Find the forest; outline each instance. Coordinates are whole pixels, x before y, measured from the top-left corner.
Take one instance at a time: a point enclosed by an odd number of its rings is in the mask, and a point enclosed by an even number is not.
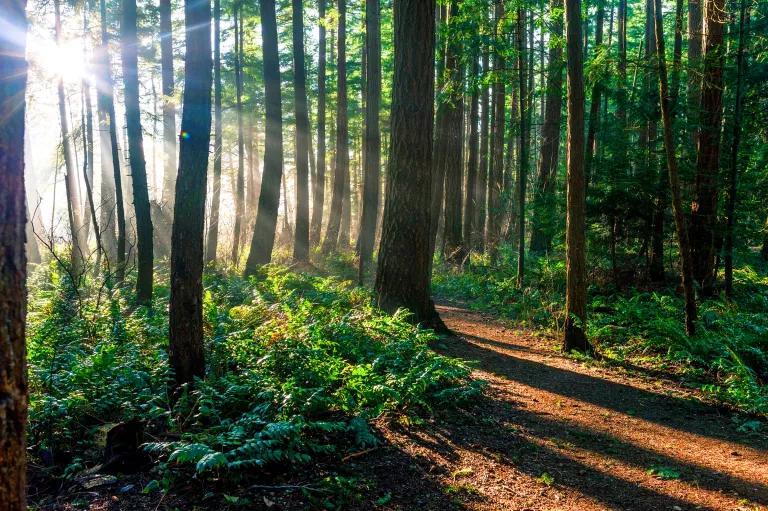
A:
[[[0,0],[0,511],[145,510],[727,510],[768,511],[768,3],[764,0]]]

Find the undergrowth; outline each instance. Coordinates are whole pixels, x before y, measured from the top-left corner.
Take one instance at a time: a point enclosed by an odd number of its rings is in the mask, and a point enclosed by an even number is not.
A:
[[[372,306],[369,293],[337,279],[295,273],[278,266],[267,267],[250,279],[214,272],[205,274],[204,314],[207,363],[207,378],[184,390],[177,400],[170,399],[172,376],[167,362],[167,275],[157,275],[152,308],[131,306],[132,293],[116,287],[88,282],[78,290],[51,265],[32,276],[29,308],[30,448],[38,457],[64,469],[66,477],[100,461],[99,438],[110,424],[136,418],[144,419],[154,441],[145,446],[165,473],[192,469],[201,477],[223,475],[234,480],[276,467],[288,471],[322,457],[337,456],[378,443],[368,421],[384,415],[424,414],[471,399],[479,393],[481,384],[470,379],[470,369],[465,363],[436,354],[427,346],[436,336],[409,323],[405,314],[386,315]]]
[[[597,278],[590,278],[588,316],[588,336],[602,358],[611,363],[632,362],[642,366],[667,369],[679,374],[686,383],[699,388],[708,394],[750,413],[768,414],[768,314],[768,278],[763,262],[743,261],[735,270],[735,296],[731,301],[721,297],[700,302],[696,337],[688,338],[685,333],[683,299],[673,286],[678,278],[670,275],[668,287],[629,287],[620,291],[610,283]],[[484,259],[473,260],[473,266],[463,271],[438,265],[433,278],[433,290],[440,298],[463,300],[469,308],[493,312],[518,324],[560,335],[564,305],[565,265],[561,259],[529,257],[525,287],[521,290],[516,287],[516,267],[512,258],[502,251],[500,264],[492,266]],[[602,271],[598,261],[592,268],[595,273]]]

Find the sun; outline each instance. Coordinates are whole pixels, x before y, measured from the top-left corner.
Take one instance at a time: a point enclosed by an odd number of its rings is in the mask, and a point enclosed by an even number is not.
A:
[[[52,79],[56,79],[60,76],[67,82],[79,82],[85,77],[88,71],[88,64],[87,59],[83,54],[82,39],[68,39],[57,45],[52,38],[30,37],[28,41],[28,58],[31,64],[38,67],[45,75]]]

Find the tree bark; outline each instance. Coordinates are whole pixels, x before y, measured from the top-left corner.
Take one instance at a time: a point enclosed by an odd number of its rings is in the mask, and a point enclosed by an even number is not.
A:
[[[181,127],[186,136],[181,137],[173,226],[171,257],[171,286],[169,310],[169,354],[177,385],[192,383],[195,377],[203,377],[205,373],[203,341],[203,289],[202,284],[203,262],[203,243],[208,159],[211,124],[211,7],[209,1],[185,2],[186,43],[185,64],[185,81]]]
[[[504,82],[502,77],[505,64],[505,58],[497,50],[494,54],[494,82],[492,87],[494,110],[493,132],[491,146],[491,157],[488,188],[488,217],[486,242],[488,251],[491,257],[491,261],[495,263],[501,236],[501,224],[503,216],[503,208],[501,202],[501,193],[503,186],[503,179],[505,98]],[[500,27],[504,14],[504,2],[497,2],[495,8],[496,37],[499,41],[502,36]]]
[[[295,262],[309,262],[309,185],[308,181],[309,163],[309,123],[307,101],[305,60],[304,49],[304,29],[302,0],[292,0],[293,24],[294,95],[296,123],[296,143],[295,147],[296,175],[296,203],[293,258]]]
[[[728,184],[728,189],[726,205],[726,213],[727,221],[724,245],[724,284],[726,296],[732,299],[733,291],[733,255],[735,216],[738,187],[738,156],[741,137],[741,128],[744,92],[744,67],[746,36],[745,25],[748,21],[748,14],[745,0],[741,0],[740,5],[738,46],[736,62],[737,69],[736,80],[735,103],[733,118],[733,127],[732,142],[729,161]]]
[[[480,147],[479,166],[477,188],[477,210],[475,227],[475,231],[478,233],[476,247],[482,254],[485,250],[486,238],[487,200],[489,169],[490,125],[491,114],[490,103],[490,94],[488,86],[484,84],[482,85],[481,106]],[[483,73],[486,76],[490,70],[489,53],[487,48],[484,48],[482,61]]]
[[[366,52],[366,66],[365,71],[366,79],[364,119],[365,126],[364,141],[364,171],[362,212],[358,242],[359,265],[358,280],[361,285],[365,272],[365,268],[372,258],[379,205],[381,156],[380,108],[381,104],[381,57],[380,0],[366,0],[366,38],[365,42]]]
[[[593,163],[596,153],[597,135],[600,113],[600,104],[602,92],[602,84],[597,80],[592,89],[589,117],[587,132],[586,164],[585,168],[587,183],[591,182]],[[599,51],[603,42],[603,33],[605,13],[605,0],[597,0],[597,6],[595,32],[595,52]]]
[[[565,351],[588,351],[590,346],[585,333],[586,321],[586,258],[585,235],[585,211],[586,207],[584,117],[585,110],[581,12],[581,0],[565,0],[565,17],[567,60],[567,202],[566,233],[566,303],[563,347]]]
[[[661,9],[661,0],[654,0],[655,36],[658,61],[661,107],[661,111],[664,130],[664,143],[676,228],[679,244],[682,273],[682,280],[685,296],[685,314],[686,330],[689,336],[695,335],[696,308],[689,239],[683,211],[673,134],[671,101],[667,83],[667,77],[663,31],[663,21]]]
[[[213,64],[214,112],[214,132],[213,177],[211,207],[205,260],[209,263],[216,261],[218,243],[222,164],[223,126],[222,101],[221,70],[221,31],[220,27],[221,9],[221,0],[214,0],[213,14],[214,30],[213,41],[214,45]]]
[[[462,159],[464,140],[464,104],[463,67],[461,63],[462,44],[457,35],[448,35],[446,62],[446,73],[449,81],[445,84],[447,89],[445,104],[445,128],[442,134],[445,138],[441,146],[445,154],[443,161],[445,211],[444,222],[444,243],[443,252],[445,260],[450,264],[461,265],[467,256],[462,236],[462,185],[463,163]],[[449,17],[449,28],[453,23],[453,19],[459,16],[459,0],[451,0]],[[432,223],[436,226],[433,218]]]
[[[330,215],[322,248],[324,253],[329,253],[336,250],[341,230],[341,225],[345,192],[348,191],[347,181],[349,171],[347,101],[346,52],[346,0],[339,0],[338,7],[337,71],[337,87],[336,144],[334,174]]]
[[[518,189],[518,253],[517,276],[517,287],[522,288],[524,280],[525,266],[525,226],[526,194],[529,158],[529,146],[530,106],[528,94],[528,78],[526,72],[533,76],[533,66],[531,61],[526,71],[526,64],[525,37],[526,16],[524,8],[518,8],[517,17],[518,72],[519,82],[519,126],[520,130],[519,141],[519,168],[517,185]]]
[[[26,197],[24,180],[25,94],[27,81],[25,0],[3,1],[3,20],[18,31],[19,37],[0,37],[0,118],[4,120],[0,125],[0,508],[4,511],[22,511],[27,509],[25,456],[26,452],[25,433],[28,393],[25,339],[26,305],[26,271],[27,263],[25,255]]]
[[[242,71],[243,51],[243,39],[242,4],[238,4],[235,8],[234,16],[235,60],[235,83],[236,105],[237,131],[238,163],[236,185],[234,196],[235,204],[235,214],[231,255],[233,263],[236,267],[239,263],[243,221],[245,214],[245,160],[244,127],[242,95],[243,95],[243,75]]]
[[[385,310],[392,312],[402,307],[411,311],[413,322],[430,322],[436,315],[430,299],[430,207],[434,102],[434,68],[435,0],[394,0],[394,80],[392,93],[391,146],[384,215],[375,287],[377,303]]]
[[[176,176],[176,152],[177,148],[176,113],[173,61],[173,48],[171,16],[172,12],[171,0],[159,0],[160,29],[161,73],[163,101],[163,142],[164,152],[163,156],[164,168],[163,191],[162,197],[164,203],[168,205],[169,209],[173,211],[173,205]]]
[[[559,14],[562,9],[562,0],[551,0],[550,9],[552,32],[549,44],[545,116],[541,132],[541,141],[537,177],[537,184],[534,196],[534,215],[532,221],[530,247],[531,252],[543,253],[550,250],[553,235],[555,215],[554,216],[555,182],[559,155],[560,129],[562,113],[563,66],[563,56],[562,45],[551,39],[563,37],[563,18]]]
[[[136,0],[122,0],[121,45],[123,76],[125,84],[125,103],[128,144],[136,220],[137,242],[137,267],[138,271],[136,289],[138,303],[148,303],[152,297],[153,275],[153,230],[148,192],[142,133],[139,94],[137,20]]]
[[[281,180],[283,172],[282,117],[277,28],[274,0],[262,0],[261,5],[265,94],[265,138],[264,167],[255,228],[244,275],[253,275],[257,270],[258,266],[269,263],[274,245],[278,209],[279,205]]]
[[[470,102],[468,146],[467,167],[467,173],[466,177],[463,222],[463,241],[464,251],[468,256],[473,247],[473,241],[478,235],[473,233],[473,229],[476,224],[477,195],[478,181],[478,157],[480,140],[478,129],[480,94],[479,73],[480,73],[478,56],[477,52],[473,52],[470,76],[472,91]]]
[[[314,246],[320,243],[325,195],[326,163],[326,142],[325,138],[326,126],[326,30],[325,22],[326,10],[326,0],[319,0],[319,16],[320,20],[319,29],[318,85],[317,135],[317,148],[316,177],[313,189],[313,202],[310,232],[310,243]]]
[[[687,87],[687,114],[688,128],[691,138],[691,143],[695,145],[698,129],[702,88],[701,67],[701,61],[703,45],[703,17],[702,2],[707,0],[688,0],[688,48],[687,53],[689,69]]]
[[[695,184],[695,199],[692,207],[691,226],[691,239],[694,277],[699,284],[703,296],[711,296],[714,292],[714,263],[715,255],[714,244],[718,196],[719,190],[718,181],[720,158],[720,135],[721,129],[724,50],[723,28],[724,24],[724,0],[706,0],[705,28],[706,38],[702,84],[701,107],[701,127],[698,137],[698,151]]]

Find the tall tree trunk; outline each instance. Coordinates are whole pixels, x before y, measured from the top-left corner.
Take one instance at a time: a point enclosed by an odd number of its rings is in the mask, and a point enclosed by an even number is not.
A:
[[[592,90],[587,133],[586,164],[585,168],[587,183],[591,181],[592,175],[593,161],[596,155],[597,133],[600,115],[600,106],[602,91],[602,85],[598,79],[593,86]],[[605,13],[605,0],[597,0],[597,7],[595,33],[595,53],[599,51],[603,42],[603,33]]]
[[[293,260],[299,262],[309,262],[309,185],[308,181],[309,163],[309,122],[307,102],[305,61],[304,48],[304,29],[302,0],[292,0],[293,24],[293,46],[296,131],[295,159],[296,163],[296,209],[295,216]]]
[[[444,188],[445,206],[444,229],[444,256],[446,261],[452,264],[462,264],[466,256],[465,248],[462,237],[462,189],[464,130],[464,106],[463,67],[461,63],[461,54],[464,47],[454,33],[448,42],[446,60],[446,71],[449,81],[447,85],[449,91],[445,114],[446,128],[443,134],[445,140],[442,146],[445,153],[443,173],[445,177]],[[449,23],[453,26],[453,19],[459,16],[459,0],[452,0],[450,6]]]
[[[560,129],[562,113],[563,57],[562,46],[559,41],[563,35],[562,0],[550,0],[551,34],[549,45],[545,115],[541,132],[541,141],[538,165],[536,190],[534,196],[534,214],[531,227],[530,251],[542,253],[550,249],[554,229],[555,185],[560,143]]]
[[[83,234],[84,234],[78,187],[76,163],[72,151],[72,145],[69,121],[67,111],[63,77],[59,76],[57,84],[58,104],[61,127],[62,143],[66,172],[65,179],[65,185],[67,197],[69,226],[72,242],[71,257],[72,275],[77,281],[83,270],[85,253],[87,249]],[[55,20],[55,34],[57,45],[61,43],[61,25],[60,0],[54,0]]]
[[[565,0],[565,18],[567,61],[567,198],[566,237],[566,303],[563,347],[565,351],[589,351],[590,346],[585,334],[586,324],[586,270],[585,215],[586,203],[584,117],[585,109],[581,13],[581,0]]]
[[[366,66],[365,71],[366,79],[364,121],[365,122],[363,172],[364,170],[362,212],[358,242],[359,264],[358,279],[361,284],[364,276],[366,267],[372,258],[379,205],[381,154],[380,110],[381,102],[381,44],[380,21],[380,0],[366,0],[366,38],[365,42],[366,52]]]
[[[479,166],[477,186],[477,209],[475,229],[477,233],[477,240],[476,247],[481,253],[485,251],[486,236],[487,200],[487,196],[489,171],[490,123],[491,116],[490,101],[490,94],[488,86],[482,83],[481,108],[480,145]],[[488,48],[484,48],[482,60],[483,74],[487,75],[490,70],[489,54]]]
[[[518,249],[517,282],[518,289],[523,287],[525,268],[525,226],[526,194],[529,158],[529,133],[531,109],[528,95],[530,82],[526,82],[533,74],[532,60],[529,64],[527,71],[525,64],[526,59],[525,42],[525,35],[526,17],[524,8],[518,8],[517,15],[518,19],[517,24],[518,67],[519,83],[519,126],[520,130],[519,141],[519,168],[517,185],[518,189]]]
[[[686,330],[689,336],[695,335],[696,308],[689,239],[684,217],[673,135],[672,110],[667,81],[661,0],[654,0],[655,35],[658,63],[661,107],[661,111],[664,130],[664,143],[676,228],[679,244],[682,273],[682,280],[685,296],[685,314]]]
[[[211,122],[211,10],[210,1],[185,2],[186,43],[185,64],[185,82],[181,126],[182,132],[190,135],[181,138],[173,224],[171,259],[171,287],[169,309],[169,355],[177,385],[192,383],[195,377],[203,378],[205,371],[203,340],[203,289],[202,285],[205,207]]]
[[[0,350],[0,444],[0,507],[5,511],[22,511],[27,509],[26,495],[25,438],[28,391],[25,340],[26,300],[26,271],[27,263],[25,255],[26,197],[24,180],[25,94],[27,81],[25,0],[3,1],[3,17],[5,22],[18,31],[19,37],[0,37],[0,117],[3,121],[0,125],[0,255]]]
[[[322,248],[324,254],[336,250],[341,229],[341,225],[345,192],[349,190],[346,184],[349,172],[347,100],[346,53],[346,0],[338,0],[337,78],[337,95],[336,140],[335,163],[330,215]]]
[[[223,126],[221,73],[221,31],[220,27],[221,9],[221,0],[214,0],[213,7],[213,15],[214,29],[213,42],[214,46],[213,53],[213,77],[214,99],[214,131],[213,178],[211,206],[205,261],[210,263],[216,261],[218,242],[222,164]]]
[[[176,153],[177,147],[176,112],[173,61],[173,47],[171,18],[172,14],[171,0],[159,0],[160,29],[161,71],[163,103],[163,121],[164,173],[162,199],[164,203],[168,205],[169,209],[173,211],[173,204],[176,179]]]
[[[265,138],[264,167],[255,228],[245,271],[246,275],[254,274],[259,266],[270,262],[274,243],[280,195],[280,187],[283,171],[282,120],[279,60],[278,50],[277,27],[274,0],[262,0],[261,5],[265,94]]]
[[[394,0],[394,80],[392,92],[391,146],[386,188],[386,197],[375,287],[376,297],[379,306],[391,312],[403,307],[411,311],[413,322],[430,322],[436,315],[430,299],[430,210],[433,128],[435,0]]]
[[[692,145],[696,143],[700,114],[702,85],[701,68],[701,61],[704,35],[703,28],[703,14],[702,3],[707,0],[688,0],[688,48],[687,53],[689,69],[687,87],[687,123]]]
[[[153,275],[153,230],[148,192],[143,142],[139,97],[137,18],[136,0],[122,0],[121,45],[123,75],[125,84],[125,104],[128,147],[133,188],[133,194],[136,219],[137,243],[137,267],[138,271],[136,289],[138,303],[148,303],[152,297]]]
[[[741,134],[741,128],[744,92],[744,67],[746,36],[745,23],[747,23],[748,15],[746,4],[746,0],[741,0],[740,4],[738,48],[736,62],[737,70],[736,81],[735,104],[733,119],[733,132],[729,163],[728,184],[728,189],[726,205],[726,212],[727,222],[725,235],[724,282],[726,296],[731,298],[733,293],[733,253],[735,218],[736,204],[738,188],[738,157]]]
[[[447,70],[448,45],[447,40],[449,32],[440,28],[448,24],[449,3],[440,3],[436,12],[436,24],[438,31],[436,38],[436,52],[437,56],[436,75],[436,109],[435,113],[431,186],[430,239],[431,239],[430,252],[434,255],[440,223],[443,218],[441,213],[444,201],[445,163],[448,154],[446,150],[447,134],[450,128],[447,123],[448,118],[449,100],[444,90],[450,85],[450,74]]]
[[[109,223],[102,221],[102,228],[106,229],[108,233],[113,233],[116,226],[115,250],[114,259],[116,266],[115,276],[118,281],[122,281],[124,274],[126,251],[126,223],[121,170],[117,133],[117,125],[113,93],[114,89],[109,52],[109,40],[107,30],[107,19],[106,0],[100,0],[99,5],[100,9],[101,41],[97,51],[96,59],[99,79],[99,85],[97,89],[97,96],[102,168],[102,209],[110,218]],[[116,212],[115,220],[111,219],[113,207]],[[104,194],[105,187],[115,195]],[[110,234],[108,239],[112,239],[114,234]]]
[[[698,152],[695,185],[695,198],[691,219],[691,237],[694,278],[698,281],[703,296],[711,296],[714,292],[714,244],[719,186],[718,181],[720,157],[720,138],[722,114],[723,65],[725,47],[723,37],[724,15],[724,0],[706,0],[705,27],[706,37],[701,102],[701,127],[698,137]]]
[[[326,26],[321,21],[319,29],[318,86],[317,135],[317,168],[313,191],[313,202],[310,232],[310,243],[314,246],[320,243],[325,195],[326,163],[326,142],[325,138],[326,126]],[[326,0],[319,0],[319,14],[320,20],[325,20]]]
[[[231,255],[233,263],[236,267],[239,262],[243,223],[245,214],[245,160],[244,127],[242,95],[243,95],[243,75],[242,71],[243,53],[243,35],[242,4],[238,4],[235,8],[234,16],[235,60],[235,74],[237,133],[238,161],[235,195],[235,214]]]
[[[477,196],[478,174],[479,133],[478,128],[480,96],[479,72],[480,74],[478,55],[476,51],[472,54],[472,61],[470,75],[470,82],[472,89],[470,100],[468,145],[467,168],[465,191],[463,222],[463,239],[464,251],[468,256],[473,247],[473,241],[478,235],[472,233],[476,223]]]
[[[670,100],[673,109],[677,109],[682,69],[682,42],[683,20],[683,0],[676,0],[674,41],[673,50],[673,62],[671,84],[671,95]]]
[[[501,193],[503,186],[504,130],[505,90],[503,76],[505,64],[504,58],[498,50],[494,54],[494,82],[492,86],[494,109],[493,131],[491,146],[491,157],[488,188],[488,218],[486,243],[492,262],[495,262],[501,237],[503,210],[501,198]],[[495,8],[496,39],[500,40],[502,36],[500,27],[504,14],[504,2],[497,2]]]

